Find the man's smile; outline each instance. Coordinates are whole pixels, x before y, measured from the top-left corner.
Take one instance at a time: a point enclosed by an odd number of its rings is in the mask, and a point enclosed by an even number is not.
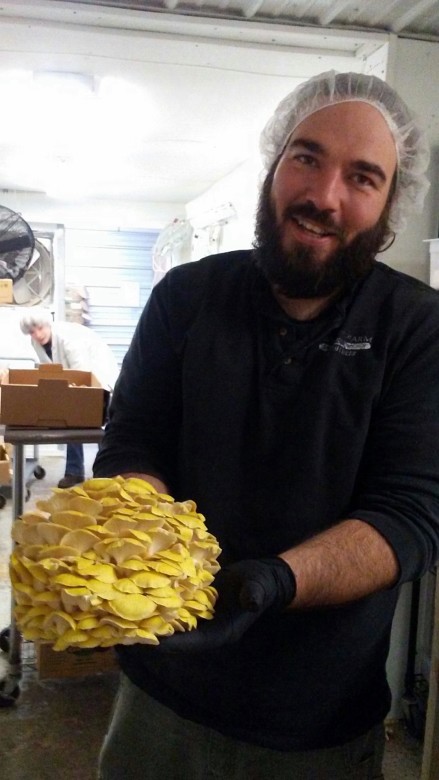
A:
[[[304,215],[300,209],[287,209],[285,212],[283,222],[281,229],[286,248],[292,240],[293,242],[310,248],[315,250],[324,252],[325,256],[329,253],[333,252],[343,241],[343,231],[332,224],[328,224],[330,221],[326,215],[318,216]]]
[[[337,236],[339,231],[325,227],[319,225],[306,219],[299,216],[293,216],[291,219],[297,223],[299,227],[314,235],[323,237],[330,236]]]

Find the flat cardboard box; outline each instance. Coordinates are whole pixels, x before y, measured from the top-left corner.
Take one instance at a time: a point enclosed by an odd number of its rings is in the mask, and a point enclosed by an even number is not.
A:
[[[11,462],[10,460],[9,449],[7,445],[0,443],[0,485],[7,485],[11,482],[12,474]]]
[[[2,381],[0,399],[0,421],[2,425],[42,428],[92,428],[101,427],[105,420],[109,394],[100,384],[92,372],[66,369],[59,364],[40,364],[36,369],[10,369]]]
[[[36,647],[36,660],[38,679],[68,678],[112,672],[116,672],[119,668],[113,648],[97,649],[76,649],[71,647],[63,651],[54,651],[51,643],[37,642]]]
[[[12,475],[11,465],[9,460],[5,461],[0,461],[0,485],[9,485],[11,481]]]
[[[13,304],[13,283],[11,279],[0,279],[0,304]]]

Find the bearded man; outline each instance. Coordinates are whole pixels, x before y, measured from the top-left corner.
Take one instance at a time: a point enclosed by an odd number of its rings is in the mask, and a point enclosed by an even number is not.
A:
[[[101,780],[151,778],[155,780],[281,778],[332,780],[382,778],[383,722],[392,701],[385,671],[392,621],[401,585],[421,577],[437,561],[439,534],[439,310],[437,293],[422,283],[384,265],[375,257],[403,227],[406,215],[421,205],[427,185],[424,173],[429,155],[423,135],[407,106],[386,83],[371,75],[328,72],[309,80],[282,101],[261,135],[268,173],[259,199],[254,250],[225,253],[175,268],[155,287],[138,325],[113,398],[111,417],[94,469],[95,476],[137,475],[178,499],[194,499],[221,547],[221,569],[214,582],[219,595],[213,621],[199,621],[196,629],[166,637],[155,647],[140,643],[118,647],[123,679],[99,764]]]

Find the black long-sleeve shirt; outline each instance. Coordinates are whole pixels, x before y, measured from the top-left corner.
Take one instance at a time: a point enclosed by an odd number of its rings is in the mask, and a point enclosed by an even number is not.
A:
[[[439,508],[439,297],[431,288],[378,262],[368,277],[314,321],[299,323],[288,318],[275,301],[250,252],[242,251],[211,257],[173,269],[153,290],[128,351],[113,399],[111,417],[95,466],[96,476],[134,471],[158,475],[177,499],[194,498],[222,549],[221,562],[278,554],[346,517],[356,517],[376,527],[394,548],[400,565],[400,583],[419,577],[437,560]],[[385,673],[391,625],[399,586],[342,606],[261,618],[237,646],[193,657],[166,657],[145,646],[121,647],[121,665],[132,680],[179,713],[239,738],[278,749],[317,748],[345,742],[363,732],[385,716],[391,699]]]

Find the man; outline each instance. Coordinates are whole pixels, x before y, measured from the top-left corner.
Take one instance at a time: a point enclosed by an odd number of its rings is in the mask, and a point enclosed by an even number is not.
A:
[[[382,778],[383,722],[391,703],[385,668],[393,616],[401,583],[420,577],[437,560],[439,507],[439,299],[431,288],[374,260],[423,197],[428,151],[422,135],[407,107],[389,86],[373,76],[327,73],[311,79],[282,101],[261,137],[269,168],[259,202],[254,250],[232,252],[174,268],[154,289],[127,354],[113,400],[110,421],[94,469],[95,476],[136,473],[177,498],[194,498],[222,549],[215,617],[192,630],[163,639],[158,647],[120,645],[118,653],[124,674],[101,758],[101,778],[196,779],[287,778],[329,780]]]
[[[114,387],[119,371],[116,359],[110,348],[97,333],[86,327],[77,323],[61,322],[53,323],[50,312],[44,309],[34,309],[20,319],[20,327],[23,333],[31,336],[33,347],[41,363],[53,362],[61,364],[64,368],[91,371],[95,374],[102,386],[111,391]],[[67,488],[84,481],[84,452],[82,443],[68,443],[66,447],[66,461],[64,477],[58,482],[58,487]]]

